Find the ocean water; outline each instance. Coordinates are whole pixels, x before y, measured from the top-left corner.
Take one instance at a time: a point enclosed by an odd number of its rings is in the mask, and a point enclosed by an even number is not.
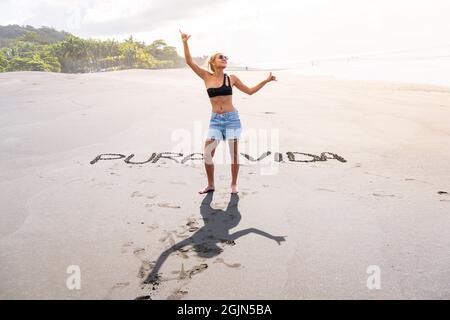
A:
[[[359,61],[339,62],[335,61],[331,62],[318,62],[313,65],[307,65],[288,68],[290,72],[309,75],[330,75],[338,78],[347,79],[374,80],[414,83],[441,85],[450,87],[450,57],[446,60],[441,59],[434,61],[411,61],[407,60],[403,61]]]
[[[376,80],[399,82],[429,84],[446,86],[450,86],[450,46],[444,46],[440,48],[416,50],[406,50],[397,52],[379,53],[371,53],[371,54],[311,59],[304,59],[297,61],[260,66],[262,69],[269,70],[277,68],[287,70],[292,73],[308,75],[327,75],[345,79]]]

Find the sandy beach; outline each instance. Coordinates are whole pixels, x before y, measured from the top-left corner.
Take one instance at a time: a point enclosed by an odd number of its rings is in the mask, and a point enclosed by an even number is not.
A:
[[[11,299],[261,299],[450,299],[450,87],[399,82],[346,80],[325,76],[306,76],[283,70],[274,72],[278,81],[268,83],[259,93],[249,96],[234,88],[233,104],[240,114],[244,132],[241,142],[242,159],[238,182],[240,192],[236,197],[229,194],[230,170],[226,145],[221,143],[215,157],[216,192],[205,195],[196,192],[207,183],[201,153],[210,116],[211,108],[203,81],[189,69],[133,70],[86,74],[31,72],[0,73],[0,191],[1,212],[0,237],[0,299]],[[266,71],[230,71],[252,86],[268,76]],[[381,288],[370,289],[367,284],[370,266],[379,267]],[[81,287],[71,290],[67,284],[72,265],[79,268]],[[148,282],[149,272],[158,264],[161,277],[158,283]],[[272,135],[271,144],[263,138]]]

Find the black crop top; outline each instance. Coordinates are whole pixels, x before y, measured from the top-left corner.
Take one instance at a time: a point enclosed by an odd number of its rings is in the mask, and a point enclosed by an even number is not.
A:
[[[232,89],[230,77],[226,74],[224,74],[224,79],[223,84],[221,87],[215,88],[207,88],[207,92],[209,97],[211,98],[217,96],[233,95],[232,94]],[[225,85],[225,81],[227,77],[228,79],[228,86]]]

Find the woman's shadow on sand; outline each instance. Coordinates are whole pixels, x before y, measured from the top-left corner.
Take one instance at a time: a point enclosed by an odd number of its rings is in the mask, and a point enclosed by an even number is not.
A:
[[[206,258],[211,258],[220,254],[224,250],[217,244],[222,243],[234,245],[234,240],[251,233],[255,233],[276,241],[280,245],[281,241],[285,241],[285,236],[274,236],[261,230],[254,228],[250,228],[238,231],[230,234],[230,230],[238,225],[241,219],[241,215],[238,209],[239,194],[231,194],[230,200],[226,209],[213,209],[211,206],[213,192],[208,192],[201,204],[200,208],[200,212],[203,218],[204,226],[200,228],[188,238],[181,241],[175,244],[161,253],[152,270],[143,283],[156,285],[160,283],[161,279],[159,272],[163,264],[170,254],[178,251],[190,245],[199,257]]]

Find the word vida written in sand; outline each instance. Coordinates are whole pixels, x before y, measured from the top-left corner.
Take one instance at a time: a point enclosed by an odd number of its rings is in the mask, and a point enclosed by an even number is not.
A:
[[[204,160],[203,153],[192,153],[184,156],[182,153],[170,152],[163,152],[159,153],[153,153],[146,161],[132,161],[135,155],[133,154],[128,156],[117,153],[106,153],[96,156],[89,164],[94,164],[101,160],[115,160],[124,159],[124,162],[130,164],[135,164],[156,163],[162,159],[169,159],[175,161],[173,162],[184,164],[189,161],[193,161]],[[243,157],[252,162],[257,162],[272,155],[275,162],[307,162],[326,161],[332,159],[342,162],[347,162],[344,158],[334,153],[328,152],[323,152],[319,155],[300,152],[286,152],[286,158],[282,153],[267,151],[257,158],[256,158],[244,153],[240,153]],[[287,158],[287,161],[283,160]]]

